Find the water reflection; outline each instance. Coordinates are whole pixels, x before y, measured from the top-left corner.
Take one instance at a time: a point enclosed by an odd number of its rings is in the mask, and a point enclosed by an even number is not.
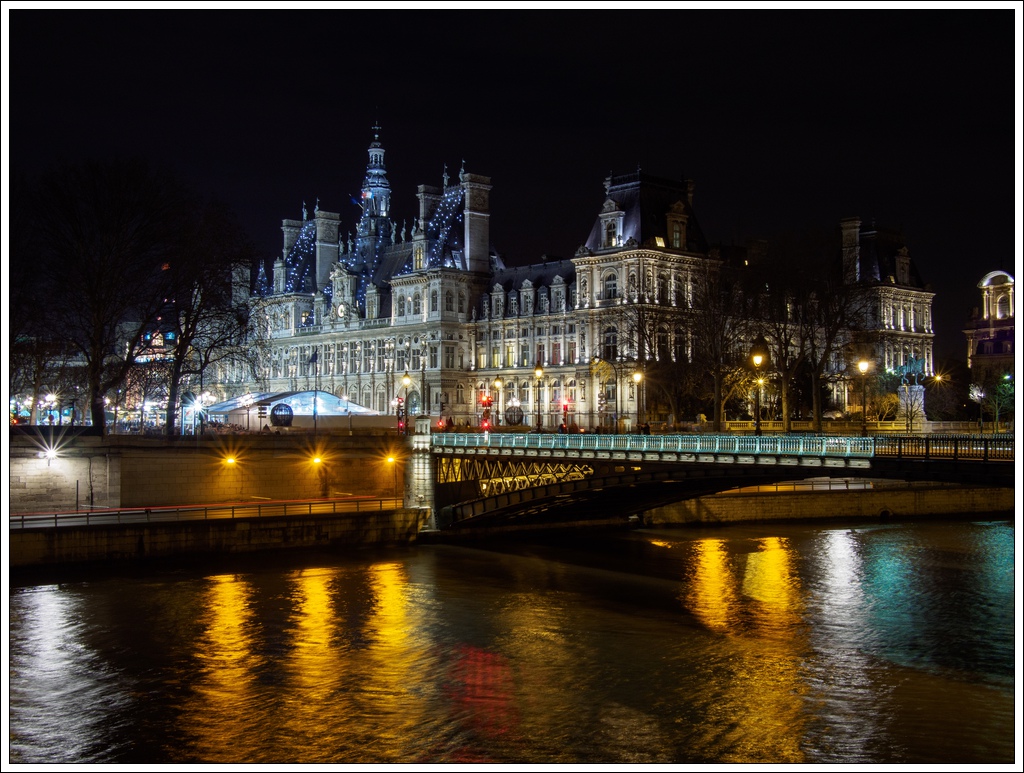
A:
[[[203,597],[200,606],[206,611],[200,622],[204,630],[203,635],[196,641],[194,653],[199,665],[193,692],[183,711],[184,734],[192,739],[190,753],[193,758],[215,762],[228,762],[247,759],[252,738],[261,736],[264,716],[252,710],[254,680],[263,667],[260,656],[253,651],[254,622],[250,600],[252,588],[244,579],[230,575],[209,577],[205,586],[200,592]]]
[[[582,540],[505,543],[498,548],[437,546],[363,556],[322,556],[236,568],[11,588],[10,600],[10,745],[12,762],[428,763],[911,762],[1009,762],[1014,756],[1013,524],[931,524],[865,529],[730,529],[713,533],[640,531]]]
[[[803,601],[790,547],[787,540],[769,536],[738,547],[720,538],[701,539],[691,544],[693,573],[685,586],[684,605],[708,629],[731,639],[720,646],[730,657],[715,664],[717,672],[707,672],[708,683],[722,686],[721,692],[707,692],[705,708],[713,725],[722,723],[726,730],[714,736],[701,752],[706,758],[729,762],[769,759],[779,762],[800,762],[805,760],[801,746],[805,728],[803,697],[805,690],[801,667],[806,645],[802,622]]]
[[[694,542],[692,546],[694,570],[689,582],[684,586],[686,607],[708,628],[717,632],[727,632],[737,624],[740,610],[738,588],[735,572],[726,549],[727,543],[722,539],[702,539]]]

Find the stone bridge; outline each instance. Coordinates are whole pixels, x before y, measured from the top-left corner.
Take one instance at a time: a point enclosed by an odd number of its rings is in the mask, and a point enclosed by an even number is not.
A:
[[[799,435],[647,435],[438,433],[431,436],[429,447],[435,461],[435,504],[439,529],[515,523],[566,522],[625,517],[673,502],[739,487],[825,477],[937,481],[1013,488],[1015,482],[1013,436],[885,436],[863,437]]]

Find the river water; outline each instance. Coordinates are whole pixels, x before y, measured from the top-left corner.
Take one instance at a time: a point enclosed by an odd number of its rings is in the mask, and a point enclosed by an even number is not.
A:
[[[1016,760],[1014,528],[1011,522],[962,520],[853,527],[792,525],[589,533],[469,545],[433,545],[340,555],[316,553],[63,577],[58,581],[14,577],[9,589],[9,762],[22,763],[1012,763]]]

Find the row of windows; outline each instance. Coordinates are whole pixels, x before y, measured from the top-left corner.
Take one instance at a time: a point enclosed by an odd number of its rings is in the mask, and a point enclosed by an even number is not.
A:
[[[395,309],[396,316],[404,316],[408,313],[415,315],[422,315],[422,300],[419,291],[410,298],[401,293],[400,288],[396,288]],[[444,299],[446,312],[453,312],[455,308],[455,295],[450,291],[446,291]],[[438,304],[439,298],[438,291],[434,290],[430,292],[430,313],[438,313]],[[465,313],[466,305],[466,297],[463,292],[459,292],[457,297],[458,303],[457,309],[459,313]]]
[[[529,338],[529,328],[523,327],[519,329],[515,328],[505,328],[504,331],[500,330],[493,330],[491,333],[491,339],[514,338],[517,336],[517,330],[520,337],[525,338]],[[554,325],[550,327],[550,335],[555,336],[563,334],[563,325]],[[564,327],[565,334],[575,334],[576,328],[576,324],[569,324]],[[541,327],[536,327],[536,336],[540,337],[546,334],[545,328]]]

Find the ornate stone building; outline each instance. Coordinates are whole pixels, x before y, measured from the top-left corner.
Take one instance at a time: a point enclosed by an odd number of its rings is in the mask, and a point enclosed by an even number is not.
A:
[[[1008,272],[998,270],[987,273],[977,285],[982,294],[982,305],[975,312],[964,331],[967,341],[967,359],[973,384],[986,384],[994,378],[1000,378],[1005,374],[1015,375],[1014,356],[1015,280]]]
[[[866,357],[882,370],[927,376],[934,373],[932,304],[934,295],[922,280],[901,235],[896,232],[877,229],[874,224],[864,225],[859,218],[845,218],[841,222],[845,282],[863,285],[868,294],[862,325],[865,331],[857,338],[868,343],[868,349],[858,355]]]
[[[635,420],[642,403],[643,364],[663,358],[688,360],[693,349],[691,320],[698,278],[722,264],[719,251],[710,249],[693,211],[693,181],[674,182],[637,172],[605,179],[605,196],[589,235],[573,257],[511,268],[490,248],[490,178],[462,170],[453,179],[445,172],[440,186],[419,185],[417,216],[399,223],[394,216],[379,129],[375,127],[353,233],[338,213],[303,209],[302,220],[283,220],[283,249],[271,272],[261,272],[257,285],[258,309],[270,337],[264,378],[259,385],[244,383],[237,374],[221,373],[221,398],[252,391],[277,392],[318,388],[382,413],[394,412],[401,398],[411,415],[428,414],[435,420],[474,425],[485,422],[556,428],[564,421],[588,429]],[[922,288],[905,250],[891,252],[879,233],[851,219],[843,222],[843,248],[850,281],[872,283],[877,297],[877,334],[872,343],[886,366],[920,356],[931,371],[931,294]]]

